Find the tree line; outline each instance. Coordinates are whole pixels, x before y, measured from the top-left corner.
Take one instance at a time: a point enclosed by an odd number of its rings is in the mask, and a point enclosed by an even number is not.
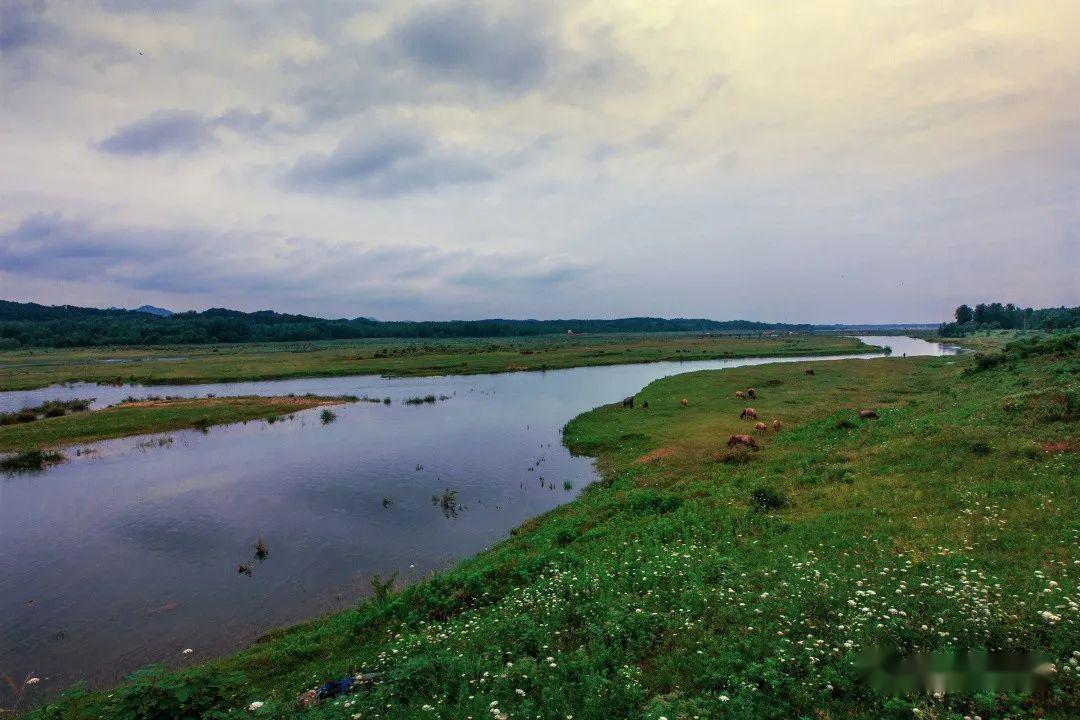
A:
[[[998,329],[1031,330],[1049,330],[1075,328],[1080,327],[1080,307],[1065,307],[1037,309],[1030,308],[1021,308],[1012,303],[978,303],[974,307],[964,304],[956,308],[953,321],[944,323],[939,326],[939,335],[946,337],[960,337],[974,331]]]
[[[609,319],[527,320],[494,319],[465,321],[380,321],[363,317],[351,319],[327,319],[265,311],[247,313],[223,308],[175,313],[167,317],[132,310],[87,308],[66,305],[58,306],[0,301],[0,348],[132,345],[215,344],[220,343],[304,341],[375,338],[469,338],[534,336],[543,334],[700,331],[727,333],[748,333],[779,329],[809,331],[813,325],[782,325],[740,320],[672,319],[641,317]]]

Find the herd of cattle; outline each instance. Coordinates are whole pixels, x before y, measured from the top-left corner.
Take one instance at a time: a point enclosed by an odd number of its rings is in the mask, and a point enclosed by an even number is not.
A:
[[[754,437],[749,434],[732,434],[727,441],[727,447],[744,446],[756,451],[760,449],[760,445]],[[745,407],[740,414],[740,420],[756,420],[754,428],[757,433],[763,434],[768,432],[769,426],[766,422],[759,420],[757,411],[751,407]],[[735,398],[740,399],[757,399],[757,392],[755,388],[744,390],[735,391]],[[873,409],[864,409],[859,411],[859,418],[865,420],[874,420],[879,418],[878,414]],[[623,408],[633,408],[635,404],[635,396],[629,396],[622,401]],[[778,433],[783,429],[783,423],[778,419],[773,419],[771,424],[773,432]],[[688,398],[682,398],[680,402],[684,408],[690,404]],[[811,376],[816,374],[813,369],[806,369],[805,374]],[[649,408],[648,401],[642,401],[642,408]]]

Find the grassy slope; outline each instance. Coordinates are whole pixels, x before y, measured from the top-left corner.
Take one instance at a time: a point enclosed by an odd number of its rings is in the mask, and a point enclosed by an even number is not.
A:
[[[531,338],[460,339],[440,341],[381,340],[141,348],[40,349],[0,352],[0,390],[29,389],[68,381],[135,382],[147,384],[190,383],[362,374],[401,376],[484,373],[626,363],[771,355],[814,355],[871,351],[855,339],[835,336],[801,336],[778,339],[746,339],[685,334],[550,336]]]
[[[812,378],[797,364],[684,374],[657,381],[638,395],[650,409],[599,408],[570,422],[564,435],[572,448],[598,456],[605,479],[574,502],[526,524],[505,542],[448,573],[358,608],[274,634],[246,652],[179,674],[145,677],[89,704],[104,717],[125,717],[133,709],[241,707],[260,699],[266,717],[512,718],[911,718],[916,706],[928,717],[1070,717],[1080,696],[1075,671],[1064,671],[1070,652],[1080,649],[1078,598],[1080,453],[1044,453],[1041,442],[1070,442],[1077,448],[1080,359],[1075,354],[967,375],[945,358],[817,363]],[[1048,649],[1059,671],[1048,694],[1033,701],[1008,697],[882,698],[857,683],[850,662],[859,650],[875,645],[904,648],[991,647]],[[721,462],[728,433],[745,429],[733,391],[749,386],[759,389],[758,411],[786,422],[786,432],[765,437],[765,449],[743,465]],[[375,690],[302,714],[292,703],[297,693],[325,679],[363,670],[388,673]],[[788,508],[767,513],[750,510],[750,494],[764,485],[788,497]],[[858,421],[854,408],[878,407],[879,421]],[[1051,625],[1042,610],[1062,618]]]
[[[272,417],[322,405],[346,402],[340,398],[304,396],[288,397],[262,397],[246,396],[211,399],[171,400],[121,405],[100,410],[69,414],[61,417],[44,419],[29,423],[0,427],[0,452],[24,450],[84,443],[113,438],[223,424]]]

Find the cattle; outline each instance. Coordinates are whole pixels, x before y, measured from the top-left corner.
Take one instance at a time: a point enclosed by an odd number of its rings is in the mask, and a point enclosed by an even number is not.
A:
[[[755,425],[755,430],[759,433],[763,434],[767,432],[767,426],[765,422],[758,421]]]
[[[727,447],[734,447],[740,445],[746,446],[756,451],[760,447],[756,440],[752,436],[745,434],[737,434],[730,436],[727,442]]]
[[[805,370],[805,375],[809,376],[813,376],[816,374],[815,373],[814,369],[810,368],[809,368]]]
[[[741,412],[740,417],[742,419],[757,419],[758,417],[756,410],[752,408],[747,407]]]
[[[683,407],[687,407],[689,403],[688,400],[689,399],[684,398],[681,400],[681,404]]]
[[[738,399],[743,399],[745,398],[745,394],[744,392],[740,390],[735,392],[735,397]]]
[[[878,414],[874,410],[870,409],[864,409],[859,411],[859,415],[860,419],[867,420],[874,420],[879,419]]]
[[[783,426],[782,422],[778,419],[774,419],[772,422],[772,427],[774,432],[779,432],[782,430]]]
[[[622,406],[625,408],[634,408],[634,396],[630,396],[625,398],[622,402]]]
[[[746,392],[747,397],[751,399],[756,399],[757,396],[756,391],[754,388],[749,388]]]

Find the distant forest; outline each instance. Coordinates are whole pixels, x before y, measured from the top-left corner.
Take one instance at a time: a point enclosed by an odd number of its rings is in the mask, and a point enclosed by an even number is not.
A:
[[[1066,307],[1038,309],[1020,308],[1011,303],[1005,304],[994,302],[992,303],[980,303],[972,307],[966,304],[957,307],[954,313],[954,321],[944,323],[939,326],[939,335],[946,337],[961,337],[969,333],[982,330],[1004,329],[1027,330],[1046,330],[1076,328],[1080,326],[1080,307]]]
[[[27,346],[75,347],[79,346],[205,344],[245,342],[305,341],[370,338],[460,338],[534,336],[542,334],[702,331],[729,333],[750,333],[778,330],[808,331],[816,328],[810,325],[788,325],[736,320],[637,318],[578,320],[491,320],[429,322],[379,321],[367,318],[343,319],[326,319],[264,311],[248,313],[225,309],[174,313],[166,317],[135,310],[86,308],[0,301],[0,347],[9,349]]]

